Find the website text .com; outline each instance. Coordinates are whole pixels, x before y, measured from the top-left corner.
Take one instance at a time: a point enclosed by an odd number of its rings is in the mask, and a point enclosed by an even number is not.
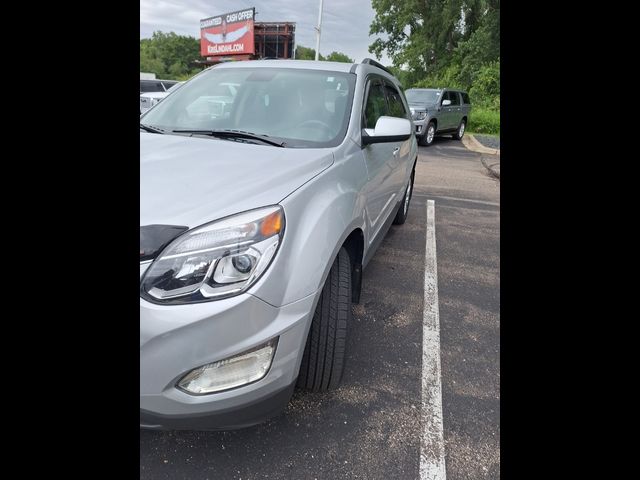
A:
[[[244,44],[240,43],[235,44],[217,45],[207,45],[207,52],[211,54],[221,53],[240,52],[244,52]]]

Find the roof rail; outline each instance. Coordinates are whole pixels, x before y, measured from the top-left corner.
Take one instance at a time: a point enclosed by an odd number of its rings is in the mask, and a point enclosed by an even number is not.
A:
[[[360,63],[364,64],[368,64],[377,67],[390,74],[391,75],[393,75],[393,72],[392,72],[387,68],[378,62],[370,58],[366,58]]]

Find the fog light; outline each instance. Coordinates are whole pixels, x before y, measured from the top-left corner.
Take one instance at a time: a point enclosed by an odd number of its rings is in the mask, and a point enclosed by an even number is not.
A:
[[[235,388],[260,380],[266,375],[270,368],[275,350],[278,342],[278,337],[265,344],[243,353],[214,363],[208,364],[193,370],[183,377],[178,383],[177,387],[190,394],[199,395],[214,393]]]

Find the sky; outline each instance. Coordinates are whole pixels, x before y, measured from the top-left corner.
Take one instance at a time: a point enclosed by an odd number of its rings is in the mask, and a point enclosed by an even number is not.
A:
[[[296,23],[296,44],[314,48],[316,43],[315,28],[318,18],[319,0],[140,0],[140,38],[149,38],[154,31],[173,32],[182,35],[188,35],[199,38],[199,21],[204,18],[252,7],[256,8],[256,22],[287,21]],[[370,0],[324,0],[320,53],[326,56],[333,51],[343,52],[358,62],[367,57],[376,58],[368,52],[368,46],[375,40],[375,36],[369,37],[370,25],[375,15]],[[391,64],[390,58],[383,56],[380,61],[386,65]]]

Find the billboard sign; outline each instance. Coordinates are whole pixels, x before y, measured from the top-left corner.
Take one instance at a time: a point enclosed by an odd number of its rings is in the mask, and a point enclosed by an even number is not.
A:
[[[254,24],[255,8],[252,8],[204,19],[200,21],[201,36],[201,55],[207,57],[224,55],[251,54],[255,54],[254,31]]]

